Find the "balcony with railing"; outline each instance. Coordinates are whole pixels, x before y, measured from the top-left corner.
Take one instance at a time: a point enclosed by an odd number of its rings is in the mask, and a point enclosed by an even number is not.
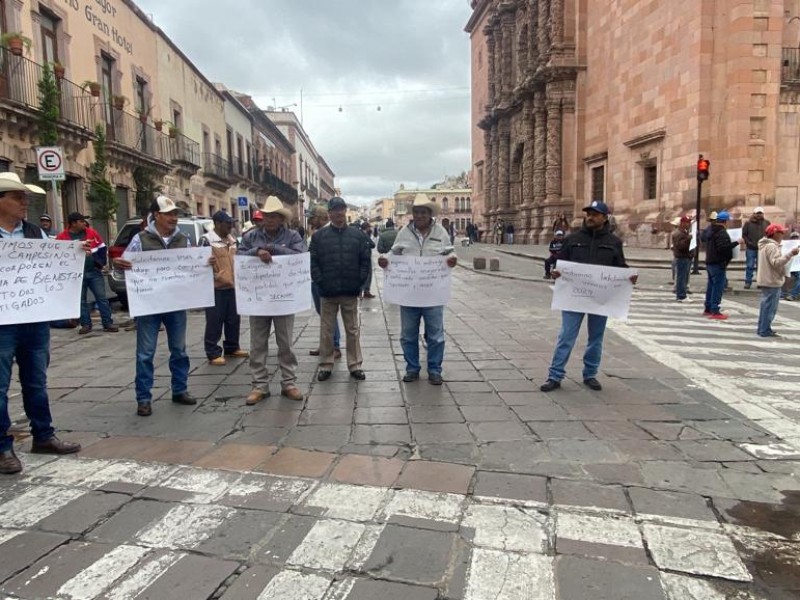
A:
[[[173,132],[169,134],[168,148],[169,148],[170,161],[179,168],[182,168],[193,173],[202,167],[202,157],[199,143],[177,132]]]
[[[800,48],[782,48],[782,61],[781,84],[793,84],[800,85]]]
[[[203,174],[209,182],[215,181],[221,189],[227,189],[233,181],[233,176],[231,172],[231,164],[219,155],[211,153],[203,153]]]
[[[110,149],[119,153],[132,152],[147,158],[150,166],[168,172],[171,159],[168,136],[135,116],[109,105],[104,105],[103,109],[107,119],[106,134]],[[134,161],[141,160],[141,156],[131,156]]]
[[[260,183],[266,190],[268,194],[277,196],[283,201],[291,204],[296,203],[298,199],[297,190],[291,185],[287,183],[266,169],[263,169],[261,176]]]

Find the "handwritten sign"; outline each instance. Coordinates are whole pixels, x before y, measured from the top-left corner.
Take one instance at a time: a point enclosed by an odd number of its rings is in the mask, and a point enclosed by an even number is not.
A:
[[[43,322],[74,318],[79,317],[85,254],[78,243],[67,241],[24,239],[0,239],[0,325]]]
[[[743,228],[737,228],[735,229],[728,229],[728,234],[732,242],[738,242],[742,237]],[[739,245],[733,249],[732,254],[732,259],[735,260],[739,259],[741,255],[741,251]]]
[[[313,300],[311,292],[310,254],[306,252],[302,254],[274,256],[271,263],[265,263],[257,257],[239,255],[235,256],[235,280],[237,309],[240,315],[263,316],[281,316],[299,313],[313,308]]]
[[[555,281],[551,310],[565,310],[613,317],[623,320],[627,319],[633,287],[629,279],[638,272],[633,269],[629,269],[577,263],[559,260],[555,268],[562,274]]]
[[[800,240],[784,240],[781,244],[781,255],[788,255],[795,247],[800,246]],[[797,254],[788,264],[786,270],[786,274],[800,271],[800,254]]]
[[[698,244],[698,222],[694,221],[691,228],[691,237],[689,249],[690,252],[694,251]]]
[[[205,307],[214,305],[213,270],[208,263],[211,256],[211,247],[192,248],[125,253],[124,258],[133,263],[133,267],[126,271],[126,286],[131,316],[135,317]]]
[[[384,271],[384,298],[388,303],[411,307],[426,307],[446,305],[450,301],[451,289],[451,275],[452,269],[446,265],[447,256],[436,256],[428,257],[401,255],[388,255],[389,265]]]

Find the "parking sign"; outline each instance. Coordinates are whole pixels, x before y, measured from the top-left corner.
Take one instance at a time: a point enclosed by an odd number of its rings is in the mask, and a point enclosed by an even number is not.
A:
[[[240,196],[239,198],[238,196],[238,206],[244,208],[248,207],[249,201],[248,203],[248,198],[244,196]]]
[[[62,181],[66,179],[64,168],[63,155],[62,147],[41,147],[36,149],[37,157],[38,178],[43,181]]]

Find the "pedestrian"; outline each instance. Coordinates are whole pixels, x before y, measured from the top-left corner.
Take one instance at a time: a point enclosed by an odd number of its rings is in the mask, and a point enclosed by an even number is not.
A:
[[[513,245],[514,243],[514,235],[515,229],[513,224],[514,223],[510,222],[505,226],[506,244]]]
[[[358,315],[358,294],[365,283],[372,265],[370,248],[364,235],[356,228],[347,226],[347,204],[341,197],[332,197],[328,204],[330,223],[316,232],[312,238],[311,249],[311,280],[318,285],[321,299],[320,353],[318,381],[325,381],[331,377],[334,360],[333,325],[338,313],[341,312],[346,338],[347,366],[351,376],[357,380],[365,380],[366,376],[362,368],[362,356],[360,342],[360,325]]]
[[[199,246],[210,246],[215,259],[214,270],[214,305],[205,308],[206,322],[204,336],[204,346],[206,355],[211,365],[220,366],[227,364],[225,356],[236,358],[247,358],[250,354],[240,348],[240,327],[241,319],[237,311],[235,291],[234,257],[237,252],[238,242],[232,234],[234,219],[227,212],[220,210],[212,215],[212,225],[209,231],[200,237]],[[224,334],[223,346],[218,345]]]
[[[604,334],[607,322],[607,316],[570,311],[563,310],[561,327],[556,344],[547,379],[540,387],[541,391],[549,392],[561,387],[561,382],[566,374],[566,366],[578,336],[582,322],[587,316],[588,340],[583,359],[583,383],[592,390],[598,391],[602,389],[602,384],[596,378],[601,360]],[[582,228],[566,237],[560,256],[563,260],[587,264],[626,268],[627,266],[623,251],[622,241],[609,231],[608,217],[610,212],[607,205],[600,201],[594,201],[582,210],[586,213]],[[553,279],[560,277],[560,272],[555,269],[551,272]],[[636,283],[638,276],[634,275],[629,278],[632,284]]]
[[[52,223],[52,219],[49,214],[43,213],[39,218],[39,226],[46,236],[51,239],[56,237],[56,233],[53,229]]]
[[[30,422],[32,441],[31,452],[37,454],[68,454],[78,452],[81,444],[61,440],[56,436],[52,423],[47,386],[47,371],[50,361],[50,323],[42,322],[0,325],[0,474],[13,474],[21,472],[23,467],[13,448],[14,437],[8,433],[11,426],[8,407],[8,393],[11,382],[13,363],[17,363],[24,411]],[[28,194],[45,195],[45,190],[37,186],[23,184],[15,173],[0,173],[0,239],[48,239],[46,233],[38,226],[25,220],[28,208]]]
[[[474,226],[471,221],[467,223],[465,232],[467,237],[467,246],[471,246],[474,241]]]
[[[373,277],[373,271],[371,261],[369,270],[367,280],[361,290],[360,298],[371,299],[375,298],[375,295],[371,293],[371,285]],[[370,250],[370,262],[371,260],[371,251],[376,247],[376,243],[370,238],[371,228],[369,223],[365,221],[361,226],[361,230],[367,239]]]
[[[744,287],[750,290],[754,274],[757,270],[759,259],[760,240],[764,237],[766,229],[771,223],[764,218],[764,208],[759,206],[754,209],[750,218],[744,224],[742,228],[742,237],[745,242],[745,257],[746,261]]]
[[[673,259],[675,267],[675,292],[677,302],[683,302],[687,298],[690,269],[693,256],[693,252],[690,248],[692,237],[689,230],[692,222],[691,218],[685,215],[678,220],[678,225],[672,236],[672,243]]]
[[[560,230],[566,233],[570,231],[570,223],[563,212],[558,212],[554,220],[552,227],[553,232]]]
[[[796,270],[790,272],[790,277],[787,279],[785,291],[782,295],[782,299],[792,301],[800,300],[800,271]],[[790,239],[793,240],[800,240],[800,232],[791,232]]]
[[[496,222],[494,229],[495,240],[497,245],[502,245],[503,241],[503,237],[505,229],[504,221],[501,219]]]
[[[268,346],[271,331],[274,326],[278,354],[278,362],[281,373],[281,395],[295,401],[301,401],[305,398],[296,385],[297,378],[296,373],[298,362],[293,349],[293,331],[295,314],[275,316],[250,316],[250,350],[251,390],[246,400],[246,404],[253,405],[270,396],[269,387],[269,370],[267,366]],[[264,224],[251,230],[243,237],[242,244],[238,251],[240,255],[257,256],[266,264],[272,263],[273,256],[295,255],[307,252],[306,244],[297,232],[287,227],[291,219],[291,213],[276,196],[269,196],[261,210]]]
[[[729,315],[721,313],[720,307],[727,280],[726,269],[733,256],[733,249],[740,245],[744,246],[745,242],[743,238],[736,242],[732,242],[725,226],[731,217],[727,211],[723,210],[716,214],[716,219],[711,225],[706,246],[706,269],[708,278],[705,301],[705,309],[703,314],[711,319],[718,320],[727,320]]]
[[[549,257],[544,262],[544,266],[545,270],[544,279],[548,280],[552,278],[551,271],[556,264],[560,256],[564,243],[564,231],[559,230],[555,232],[555,235],[549,244],[548,251],[549,249]]]
[[[777,312],[781,291],[784,284],[786,267],[800,252],[800,247],[795,247],[785,255],[782,251],[781,245],[787,229],[779,224],[770,224],[765,230],[765,235],[759,240],[758,249],[757,285],[761,291],[761,295],[757,334],[761,337],[780,337],[772,328],[772,323]]]
[[[160,327],[165,326],[170,357],[169,366],[171,377],[171,396],[173,404],[194,405],[198,402],[188,391],[188,378],[190,367],[190,360],[186,351],[187,310],[179,310],[136,317],[137,336],[135,390],[137,405],[137,415],[144,417],[152,415],[152,389],[154,381],[154,361]],[[160,194],[151,204],[148,224],[144,230],[134,235],[124,253],[184,249],[191,246],[190,240],[178,227],[179,209],[171,198]],[[134,264],[123,258],[116,258],[113,265],[123,270],[130,270]],[[216,261],[212,255],[209,264],[213,267]]]
[[[424,307],[401,306],[401,345],[406,365],[406,371],[402,381],[409,383],[418,380],[421,369],[419,355],[419,341],[420,321],[424,320],[425,327],[424,334],[427,350],[427,362],[428,382],[433,385],[442,385],[442,368],[445,346],[444,317],[444,305]],[[413,223],[398,234],[390,253],[397,255],[428,256],[447,256],[447,264],[451,269],[458,263],[453,244],[449,242],[448,232],[442,224],[436,222],[435,218],[439,206],[426,195],[421,193],[416,195],[412,207]],[[378,265],[385,269],[390,265],[386,256],[380,256]]]
[[[393,220],[390,218],[386,221],[384,230],[379,237],[377,247],[377,252],[380,254],[385,254],[389,252],[396,239],[398,232],[395,228]]]
[[[329,217],[327,207],[319,205],[312,210],[312,215],[309,220],[310,235],[309,244],[309,252],[311,248],[311,241],[315,232],[329,224]],[[341,335],[338,316],[334,321],[333,341],[334,349],[334,360],[338,360],[342,356],[340,347]],[[319,293],[319,286],[312,281],[311,286],[312,296],[317,314],[321,316],[321,299]],[[309,351],[309,355],[316,356],[320,355],[319,345],[317,348]]]
[[[88,225],[88,217],[78,212],[72,212],[67,219],[67,229],[56,236],[56,240],[72,240],[88,242],[91,253],[86,256],[82,283],[80,325],[79,334],[84,335],[92,332],[91,309],[93,304],[88,302],[88,291],[91,290],[101,318],[103,332],[117,333],[120,329],[114,323],[110,304],[106,296],[105,281],[103,274],[103,270],[107,263],[107,247],[99,233]]]

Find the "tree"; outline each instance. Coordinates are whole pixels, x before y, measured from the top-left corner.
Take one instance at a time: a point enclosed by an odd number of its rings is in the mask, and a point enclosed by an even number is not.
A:
[[[144,167],[137,167],[133,172],[133,176],[136,188],[135,198],[135,202],[137,214],[143,217],[148,214],[151,203],[161,191],[161,187],[156,185],[154,177],[153,171]]]
[[[106,177],[107,164],[106,159],[106,135],[103,127],[98,125],[95,132],[96,137],[93,143],[95,158],[89,169],[89,174],[90,183],[87,198],[92,207],[92,216],[98,220],[107,221],[113,218],[118,207],[118,203],[112,186]]]
[[[58,144],[58,133],[57,124],[60,117],[60,93],[58,85],[50,64],[45,63],[42,68],[42,75],[38,83],[40,107],[38,139],[41,146],[54,146]]]

